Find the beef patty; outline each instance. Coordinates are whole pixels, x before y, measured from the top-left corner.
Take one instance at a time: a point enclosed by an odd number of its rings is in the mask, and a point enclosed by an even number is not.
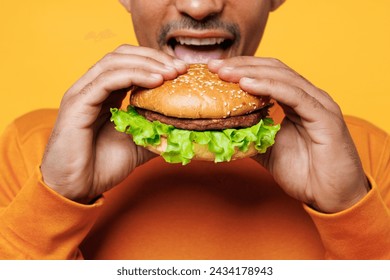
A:
[[[236,116],[224,118],[212,119],[189,119],[170,117],[148,110],[139,108],[135,108],[138,113],[143,116],[150,121],[159,121],[165,124],[172,125],[177,128],[182,129],[199,131],[212,130],[220,130],[228,128],[243,128],[252,126],[258,123],[262,119],[268,116],[268,109],[272,106],[270,105],[246,115]]]

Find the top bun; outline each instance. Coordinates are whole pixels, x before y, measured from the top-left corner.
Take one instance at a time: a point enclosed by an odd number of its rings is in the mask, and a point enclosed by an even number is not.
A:
[[[242,90],[237,83],[226,82],[220,79],[217,74],[210,72],[205,64],[192,64],[186,73],[173,80],[165,81],[161,86],[152,89],[148,89],[137,87],[132,90],[130,97],[130,104],[134,106],[157,112],[164,115],[172,117],[196,119],[203,118],[224,118],[232,116],[238,116],[246,114],[262,108],[269,103],[269,98],[265,97],[255,97]]]

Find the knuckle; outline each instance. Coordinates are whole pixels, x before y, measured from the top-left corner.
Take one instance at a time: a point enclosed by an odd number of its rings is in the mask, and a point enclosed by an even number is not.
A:
[[[237,59],[238,62],[242,63],[246,63],[246,62],[248,58],[244,56],[238,56]]]
[[[273,65],[281,67],[286,67],[286,65],[280,60],[276,58],[269,58],[270,63]]]
[[[104,55],[103,58],[102,58],[92,66],[89,70],[95,71],[96,73],[100,73],[104,71],[109,63],[110,62],[113,60],[115,55],[112,53],[108,53]]]
[[[118,54],[114,52],[110,52],[110,53],[105,54],[102,59],[101,59],[94,65],[90,68],[92,69],[96,71],[98,72],[96,73],[102,73],[105,71],[110,70],[114,64],[115,64],[118,59]]]
[[[336,115],[341,116],[343,115],[342,110],[339,104],[335,102],[331,96],[326,92],[324,90],[318,89],[321,94],[322,94],[324,106],[325,108]]]
[[[90,95],[93,90],[95,82],[93,81],[88,83],[79,91],[79,95]]]
[[[294,93],[297,97],[297,100],[301,100],[301,102],[308,104],[312,108],[318,110],[323,110],[324,108],[323,104],[313,96],[308,93],[304,90],[298,87],[295,87],[294,89]]]
[[[94,71],[98,72],[102,70],[101,67],[101,61],[99,61],[97,62],[91,66],[88,70],[88,72],[92,72],[90,71],[94,72]]]
[[[116,53],[115,53],[112,52],[108,53],[98,62],[103,63],[107,61],[109,62],[115,59],[116,55],[117,57]]]
[[[129,49],[133,48],[134,46],[127,44],[122,44],[118,46],[114,51],[115,52],[122,52]]]
[[[118,71],[114,70],[108,70],[98,75],[95,79],[95,80],[90,83],[89,86],[90,91],[94,91],[97,88],[105,88],[105,86],[109,84],[112,79],[110,78]]]
[[[314,109],[324,109],[324,106],[316,99],[314,97],[308,96],[308,97],[310,100],[311,104]]]
[[[277,81],[273,79],[269,78],[264,78],[266,79],[262,79],[262,82],[267,86],[265,87],[273,88],[277,86]]]
[[[340,105],[335,102],[331,102],[329,106],[328,105],[329,110],[330,110],[335,114],[339,116],[342,116],[342,111]]]
[[[155,64],[156,64],[157,61],[153,58],[149,56],[146,56],[142,58],[145,60],[146,65]]]
[[[60,110],[63,111],[67,109],[65,108],[72,108],[75,103],[75,95],[70,93],[71,92],[67,92],[63,97],[61,100],[60,105]]]
[[[294,87],[293,92],[294,90],[294,95],[298,97],[296,98],[299,100],[306,100],[312,102],[313,104],[316,100],[313,98],[303,90],[302,89],[298,87]]]
[[[235,56],[237,57],[228,58],[223,61],[223,66],[239,66],[246,65],[247,63],[247,57],[241,56]]]
[[[287,68],[283,67],[278,70],[282,72],[284,76],[289,77],[291,79],[296,79],[297,77],[302,78],[302,76],[301,76],[296,72],[290,68]]]

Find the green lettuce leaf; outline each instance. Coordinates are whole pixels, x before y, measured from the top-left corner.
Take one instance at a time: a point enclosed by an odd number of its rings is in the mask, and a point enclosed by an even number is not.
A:
[[[269,118],[263,119],[257,124],[248,128],[236,129],[227,129],[220,131],[194,131],[179,129],[169,125],[164,124],[158,121],[149,121],[137,113],[133,106],[129,106],[127,111],[111,108],[111,121],[115,123],[116,130],[132,135],[135,144],[145,147],[149,145],[156,146],[161,143],[161,136],[167,137],[167,149],[162,155],[166,162],[188,164],[194,156],[194,143],[207,146],[209,151],[215,154],[215,162],[221,162],[230,161],[236,149],[244,152],[248,150],[251,143],[255,143],[255,148],[261,153],[265,153],[268,147],[273,146],[276,133],[280,130],[280,125],[274,125],[273,120]]]

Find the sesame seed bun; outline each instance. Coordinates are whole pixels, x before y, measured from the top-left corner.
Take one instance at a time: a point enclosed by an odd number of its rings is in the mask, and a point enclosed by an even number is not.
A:
[[[202,119],[224,118],[244,115],[260,109],[269,103],[269,98],[253,96],[242,90],[237,83],[232,83],[221,80],[217,74],[210,72],[205,64],[193,64],[189,68],[187,73],[180,76],[173,80],[166,81],[159,87],[153,89],[137,88],[131,91],[130,104],[136,107],[142,108],[168,116],[179,118]]]

